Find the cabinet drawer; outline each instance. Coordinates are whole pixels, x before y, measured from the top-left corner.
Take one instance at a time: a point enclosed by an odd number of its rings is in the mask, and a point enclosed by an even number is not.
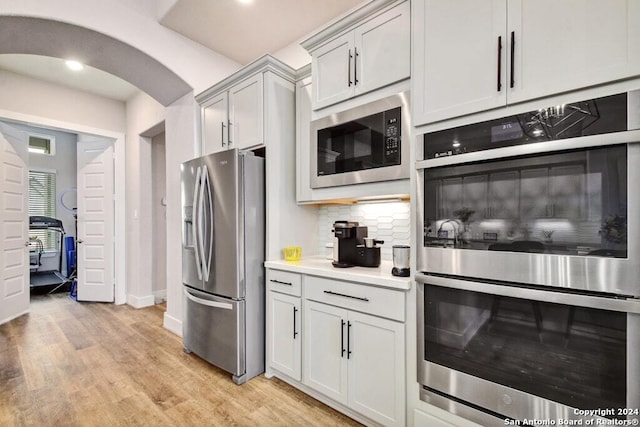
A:
[[[301,296],[301,275],[299,274],[276,270],[269,269],[267,272],[267,281],[268,289],[271,290],[295,296]]]
[[[349,282],[340,281],[311,276],[305,276],[305,299],[312,300],[348,309],[404,322],[405,318],[405,311],[404,292]]]

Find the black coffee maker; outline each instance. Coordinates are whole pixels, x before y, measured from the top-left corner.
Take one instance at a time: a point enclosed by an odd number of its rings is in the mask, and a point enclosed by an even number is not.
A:
[[[380,247],[375,245],[384,243],[384,241],[367,238],[368,230],[366,226],[360,226],[358,222],[352,221],[337,221],[333,224],[334,240],[334,252],[332,266],[342,268],[357,266],[372,267],[378,267],[380,264]]]

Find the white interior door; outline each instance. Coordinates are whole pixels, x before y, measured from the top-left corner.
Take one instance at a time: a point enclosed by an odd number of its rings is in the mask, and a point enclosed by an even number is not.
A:
[[[2,283],[0,285],[0,324],[10,320],[28,312],[29,304],[28,225],[28,144],[26,134],[8,126],[0,123],[0,263]]]
[[[77,153],[78,171],[78,213],[77,223],[78,227],[77,262],[78,279],[77,290],[78,300],[89,301],[114,302],[114,177],[113,140],[105,138],[87,137],[80,135],[78,141]]]

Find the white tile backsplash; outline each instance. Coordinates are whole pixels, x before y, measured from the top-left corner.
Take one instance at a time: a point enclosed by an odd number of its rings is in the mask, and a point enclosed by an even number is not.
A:
[[[325,253],[325,245],[333,242],[334,236],[331,230],[334,222],[338,220],[357,221],[360,225],[368,226],[368,236],[379,239],[385,242],[381,247],[381,258],[388,261],[392,261],[392,245],[409,245],[410,239],[410,202],[396,202],[362,203],[351,205],[324,205],[319,208],[319,253]]]

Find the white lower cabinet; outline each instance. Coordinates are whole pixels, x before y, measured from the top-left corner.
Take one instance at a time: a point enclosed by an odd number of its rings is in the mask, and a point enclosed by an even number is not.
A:
[[[268,377],[276,376],[368,425],[404,426],[406,417],[405,354],[405,293],[400,290],[269,268],[266,271],[267,298],[266,317],[266,373]]]
[[[404,327],[402,323],[312,301],[304,300],[304,329],[305,333],[304,348],[305,357],[303,383],[355,411],[383,425],[396,426],[404,425],[405,414],[404,359]]]
[[[271,330],[269,346],[270,366],[298,381],[301,380],[301,302],[300,298],[271,291],[268,296],[270,306],[268,322],[268,328]]]

